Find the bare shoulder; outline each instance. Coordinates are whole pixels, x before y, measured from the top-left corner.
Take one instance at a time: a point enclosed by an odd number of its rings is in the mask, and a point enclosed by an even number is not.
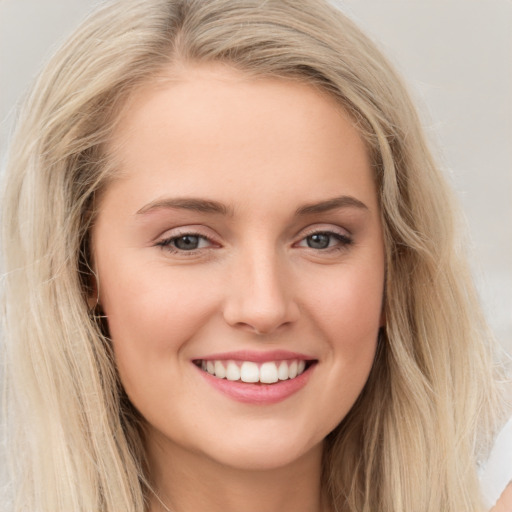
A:
[[[510,482],[500,497],[498,501],[495,505],[490,512],[512,512],[512,482]]]

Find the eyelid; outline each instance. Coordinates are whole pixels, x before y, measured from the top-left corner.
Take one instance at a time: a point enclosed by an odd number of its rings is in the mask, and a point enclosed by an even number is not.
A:
[[[188,251],[183,251],[176,249],[177,252],[187,252],[192,253],[195,251],[209,249],[216,246],[220,248],[221,244],[216,238],[209,233],[205,233],[205,231],[211,232],[211,230],[200,225],[191,225],[189,226],[181,226],[167,230],[154,241],[154,245],[167,248],[171,247],[170,242],[175,239],[188,235],[198,237],[208,241],[210,246]],[[336,225],[330,224],[315,224],[302,229],[296,236],[293,245],[296,246],[305,239],[312,235],[321,233],[334,235],[346,243],[352,243],[352,234],[346,229]]]
[[[314,234],[319,233],[331,233],[339,235],[348,238],[352,238],[352,233],[348,230],[339,226],[331,224],[315,224],[305,228],[298,233],[296,237],[298,240],[302,240],[302,239]]]
[[[181,226],[167,230],[154,241],[154,245],[169,249],[173,246],[169,245],[172,240],[188,235],[198,237],[208,241],[210,246],[188,251],[181,251],[177,248],[175,252],[186,252],[193,253],[196,251],[208,249],[215,247],[220,247],[220,242],[215,238],[217,237],[211,235],[211,230],[208,229],[201,226],[193,225],[189,226]],[[208,234],[204,232],[208,230]]]
[[[199,236],[215,242],[216,237],[212,234],[212,230],[203,226],[199,225],[186,225],[167,229],[161,234],[154,239],[157,244],[160,241],[187,235],[195,236]]]
[[[330,224],[315,224],[300,232],[297,236],[297,241],[293,243],[293,247],[303,249],[327,256],[339,253],[341,251],[346,251],[353,243],[353,235],[347,230],[338,226]],[[335,239],[337,241],[333,245],[323,248],[319,248],[309,247],[307,244],[307,239],[312,236],[319,234],[323,234],[328,235],[331,239]]]

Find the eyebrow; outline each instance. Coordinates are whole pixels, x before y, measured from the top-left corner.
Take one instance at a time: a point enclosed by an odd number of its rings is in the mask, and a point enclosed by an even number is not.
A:
[[[223,215],[233,215],[233,208],[227,206],[222,203],[216,201],[199,198],[166,198],[153,201],[144,206],[136,212],[137,215],[144,214],[161,209],[182,209],[204,213],[213,213]],[[308,215],[322,213],[342,208],[355,208],[363,210],[368,210],[368,208],[364,203],[352,196],[344,195],[316,203],[307,204],[298,208],[295,213],[298,216]]]
[[[369,210],[367,206],[364,203],[352,196],[343,195],[343,196],[336,197],[317,203],[308,204],[298,208],[296,211],[296,215],[300,216],[305,215],[323,213],[333,210],[343,208],[355,208],[363,210]]]
[[[166,198],[153,201],[143,207],[136,212],[138,214],[145,214],[152,211],[160,209],[182,209],[204,213],[214,213],[224,215],[233,215],[233,210],[220,202],[198,198]]]

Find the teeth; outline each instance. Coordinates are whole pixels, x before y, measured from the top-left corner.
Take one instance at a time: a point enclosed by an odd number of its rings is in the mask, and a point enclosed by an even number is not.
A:
[[[240,367],[233,361],[228,361],[227,365],[226,378],[231,381],[235,381],[240,380],[241,373],[240,372]]]
[[[238,362],[233,360],[226,361],[216,360],[202,360],[199,365],[203,370],[216,377],[232,381],[236,381],[240,380],[247,383],[255,383],[260,382],[266,384],[272,384],[277,382],[295,378],[304,372],[306,365],[305,360],[294,360],[272,361],[265,362],[261,364],[249,361]]]
[[[257,363],[245,361],[242,364],[240,373],[241,375],[240,379],[244,382],[249,383],[255,383],[259,381],[259,371]]]
[[[292,361],[292,362],[289,366],[288,373],[289,371],[289,378],[292,379],[296,377],[297,375],[298,365],[297,361]]]
[[[226,370],[222,363],[219,361],[215,361],[214,366],[215,371],[215,375],[220,378],[225,378],[226,376]]]
[[[278,370],[276,364],[273,362],[267,362],[263,363],[259,370],[259,378],[260,382],[269,384],[274,383],[278,381]]]
[[[282,361],[279,365],[278,370],[278,376],[279,380],[287,380],[289,377],[288,363],[286,361]]]

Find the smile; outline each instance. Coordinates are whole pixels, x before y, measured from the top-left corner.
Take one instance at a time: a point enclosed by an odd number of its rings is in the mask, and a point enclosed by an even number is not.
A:
[[[213,354],[192,360],[193,365],[206,384],[230,399],[247,404],[257,405],[261,406],[275,404],[290,398],[306,386],[312,375],[319,361],[309,355],[283,350],[277,350],[264,352],[242,350]]]
[[[253,383],[272,384],[282,381],[294,379],[302,374],[312,362],[301,359],[270,361],[259,363],[251,361],[219,360],[203,360],[194,361],[195,364],[205,372],[220,379],[225,379],[229,381],[240,381],[246,383]]]

